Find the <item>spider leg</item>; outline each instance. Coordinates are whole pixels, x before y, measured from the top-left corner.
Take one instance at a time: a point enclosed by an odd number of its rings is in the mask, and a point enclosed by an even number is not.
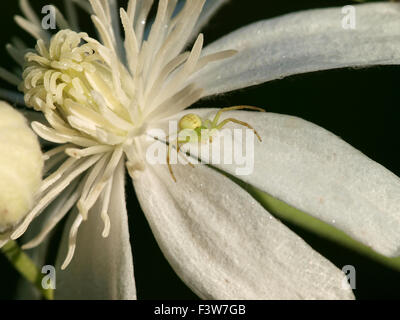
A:
[[[212,123],[209,119],[205,119],[207,120],[204,120],[203,125],[205,128],[210,129],[212,128]]]
[[[187,166],[188,165],[192,168],[194,168],[194,166],[188,159],[188,157],[185,152],[184,152],[179,149],[178,152],[181,152],[182,156],[183,155],[187,162]]]
[[[260,136],[257,132],[252,126],[247,123],[234,118],[228,118],[224,120],[221,123],[216,126],[216,129],[220,130],[223,127],[228,123],[231,122],[239,124],[248,128],[252,130],[255,134],[260,142],[262,142],[262,140]]]
[[[190,142],[190,137],[186,137],[186,139],[184,140],[179,140],[177,136],[176,143],[177,147],[177,151],[179,154],[182,145],[187,143]]]
[[[171,156],[171,152],[172,144],[169,140],[168,143],[167,157],[166,158],[169,171],[174,182],[177,182],[177,180],[173,172],[173,171],[170,160]],[[177,153],[181,152],[184,157],[186,158],[187,164],[194,168],[194,166],[188,159],[186,154],[181,150],[181,146],[189,141],[185,140],[179,141],[177,137],[176,142],[176,146],[177,144],[176,150],[177,148]]]
[[[214,118],[212,122],[212,128],[216,128],[220,117],[223,112],[235,110],[240,110],[245,109],[258,111],[263,112],[265,112],[265,110],[261,108],[252,106],[235,106],[231,107],[228,107],[220,109]]]
[[[184,157],[186,158],[187,164],[193,168],[194,168],[194,165],[189,161],[185,152],[181,150],[181,146],[184,144],[188,143],[190,141],[190,137],[186,137],[186,139],[184,140],[179,141],[177,138],[177,153],[181,152]]]
[[[177,181],[174,175],[170,161],[170,154],[171,148],[171,144],[169,141],[168,145],[167,158],[167,162],[168,168],[172,178],[176,184]]]

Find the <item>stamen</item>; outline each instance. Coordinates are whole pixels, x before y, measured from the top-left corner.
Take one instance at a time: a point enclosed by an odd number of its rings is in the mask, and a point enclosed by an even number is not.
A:
[[[17,86],[20,84],[21,80],[19,77],[3,68],[0,67],[0,78],[1,78],[6,81],[15,86]]]
[[[132,29],[135,17],[137,2],[136,4],[136,0],[129,0],[128,3],[127,10],[128,22],[127,27],[128,25],[130,29]],[[123,10],[122,7],[121,9]]]
[[[79,180],[69,186],[69,188],[65,191],[65,195],[63,201],[60,201],[58,205],[53,210],[54,214],[46,223],[42,229],[41,229],[40,233],[31,240],[22,246],[22,249],[31,249],[41,244],[47,236],[72,208],[78,199],[82,189],[80,186],[77,190],[76,187],[79,182]]]
[[[95,15],[102,21],[106,23],[109,22],[110,22],[107,16],[106,17],[106,12],[104,11],[104,7],[100,4],[99,0],[89,0],[90,3]]]
[[[39,189],[39,193],[41,193],[48,189],[49,187],[55,183],[62,177],[64,173],[72,167],[73,167],[77,160],[78,159],[70,158],[62,164],[57,170],[44,180],[43,180],[42,184]]]
[[[139,11],[139,15],[137,16],[135,28],[134,28],[136,36],[139,44],[143,42],[144,31],[146,26],[148,15],[152,6],[154,1],[152,0],[142,0],[141,3],[141,7]]]
[[[151,117],[154,121],[163,119],[182,111],[192,104],[200,99],[203,94],[204,90],[198,88],[193,84],[186,87],[160,105],[151,113],[149,117]]]
[[[104,44],[106,48],[107,48],[112,51],[115,51],[115,48],[112,40],[109,33],[107,32],[106,28],[99,17],[94,15],[90,18],[92,18],[92,21],[99,33],[100,37]]]
[[[32,128],[35,132],[38,135],[45,140],[60,144],[69,142],[83,147],[88,147],[96,145],[96,142],[82,137],[65,134],[60,134],[53,129],[49,128],[44,125],[36,121],[32,123]]]
[[[12,37],[11,40],[12,45],[19,50],[24,51],[28,49],[28,48],[25,44],[20,38],[16,37]]]
[[[64,144],[66,145],[64,145],[54,148],[47,152],[43,155],[45,159],[46,160],[47,160],[56,155],[60,153],[65,152],[66,149],[71,147],[73,145]]]
[[[71,129],[68,125],[69,124],[65,123],[63,119],[56,114],[58,113],[51,111],[53,110],[48,110],[50,111],[45,112],[45,117],[46,119],[49,123],[58,133],[71,136],[75,136],[79,134],[78,133],[75,129]]]
[[[107,153],[113,150],[112,146],[103,145],[99,145],[97,146],[93,146],[85,149],[69,148],[66,149],[65,152],[67,154],[71,157],[78,159],[80,159],[84,157],[86,157],[97,154]]]
[[[44,176],[48,174],[50,172],[57,166],[61,163],[62,163],[67,160],[67,155],[64,153],[59,153],[55,155],[48,160],[46,160],[44,168],[43,173]]]
[[[16,63],[17,63],[22,67],[24,66],[25,62],[24,56],[25,54],[24,50],[19,49],[14,46],[10,44],[6,44],[6,49],[8,53],[13,59]]]
[[[84,2],[80,0],[72,0],[72,2],[73,2],[80,7],[85,11],[90,14],[92,13],[92,9],[89,3],[88,2]]]
[[[32,128],[35,132],[37,135],[46,140],[51,142],[60,144],[68,142],[66,137],[64,137],[60,134],[54,130],[49,128],[46,126],[40,123],[35,121],[36,122],[32,122]]]
[[[67,14],[67,18],[71,25],[71,28],[75,31],[77,31],[79,29],[78,16],[76,9],[74,5],[73,1],[69,0],[64,0],[64,5],[66,9]]]
[[[111,226],[110,216],[109,218],[108,211],[111,198],[113,179],[113,177],[111,177],[108,182],[102,195],[103,200],[101,212],[101,217],[104,223],[104,229],[102,233],[102,237],[106,239],[109,235]]]
[[[162,32],[162,28],[165,22],[168,4],[168,0],[160,0],[159,3],[155,20],[152,26],[148,39],[148,50],[149,54],[147,57],[145,65],[143,69],[144,79],[145,77],[146,81],[149,75],[149,70],[153,61],[153,58],[157,52],[156,47],[159,43],[158,41],[161,36]]]
[[[200,34],[188,58],[181,71],[178,72],[175,76],[169,83],[155,98],[154,102],[149,101],[150,106],[149,107],[149,111],[156,110],[159,105],[166,100],[171,97],[171,92],[176,93],[190,74],[194,71],[198,60],[200,56],[202,47],[203,45],[204,39],[202,34]]]
[[[27,20],[20,16],[15,16],[14,19],[15,21],[19,26],[33,37],[38,40],[42,38],[48,39],[48,34],[42,30],[39,26]]]
[[[171,37],[166,39],[166,44],[168,43],[168,49],[165,53],[165,61],[169,61],[179,54],[182,51],[189,39],[193,29],[199,17],[205,2],[205,0],[193,0],[191,1],[186,1],[184,8],[181,11],[176,18],[176,25],[175,29],[171,33]]]
[[[63,15],[57,7],[55,7],[56,17],[56,23],[60,30],[61,29],[69,29],[71,28],[70,25]]]
[[[36,25],[40,25],[41,24],[40,20],[30,5],[28,0],[20,0],[19,3],[20,8],[26,18],[30,21]]]
[[[198,62],[194,72],[196,72],[202,69],[207,65],[212,62],[227,59],[237,54],[239,52],[235,50],[224,50],[226,51],[215,52],[217,53],[207,55],[201,58]]]
[[[109,181],[120,161],[122,156],[123,150],[121,147],[117,147],[113,153],[109,162],[105,168],[103,175],[99,178],[97,183],[92,186],[87,192],[83,191],[82,196],[78,203],[78,208],[86,221],[88,212],[94,205],[103,190],[105,186]]]
[[[131,75],[135,75],[136,71],[138,56],[139,52],[139,48],[136,36],[132,28],[133,21],[133,17],[129,16],[123,8],[120,8],[120,14],[121,20],[125,33],[125,40],[124,45],[126,52],[127,59]],[[135,2],[130,0],[129,4],[135,8],[135,5],[131,4]],[[132,8],[129,9],[132,10]]]
[[[78,230],[83,220],[82,215],[78,214],[70,230],[69,239],[69,244],[67,256],[64,262],[61,267],[61,270],[65,270],[72,260],[76,247],[76,242]]]
[[[134,127],[132,124],[118,116],[112,111],[108,108],[106,103],[102,96],[102,95],[95,91],[92,91],[92,95],[94,99],[98,105],[100,109],[101,115],[111,123],[114,127],[119,128],[126,131],[130,131],[134,129]]]
[[[38,215],[76,178],[82,173],[84,172],[100,159],[101,155],[96,155],[85,161],[79,162],[79,165],[77,164],[75,169],[72,171],[53,188],[50,192],[45,195],[25,218],[24,220],[11,235],[11,239],[15,240],[21,236],[26,230],[34,218]]]
[[[101,158],[91,170],[84,184],[80,199],[77,205],[80,215],[82,215],[83,219],[83,220],[87,220],[88,214],[88,213],[90,209],[85,206],[85,200],[93,189],[93,186],[100,173],[104,169],[109,158],[109,154],[105,154],[107,155],[101,155]]]
[[[165,81],[169,75],[188,59],[190,52],[184,52],[172,60],[162,69],[155,82],[154,81],[156,77],[156,73],[155,72],[152,78],[151,76],[148,82],[148,88],[145,95],[149,97],[155,96],[160,90]],[[151,89],[149,91],[150,85],[152,85]],[[157,64],[157,60],[156,63],[154,64]]]

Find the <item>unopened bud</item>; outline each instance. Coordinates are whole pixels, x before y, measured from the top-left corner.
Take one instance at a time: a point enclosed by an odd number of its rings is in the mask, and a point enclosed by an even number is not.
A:
[[[35,195],[39,188],[41,183],[44,162],[39,143],[37,137],[29,127],[25,117],[5,102],[0,101],[0,234],[6,232],[11,229],[22,220],[34,204]]]

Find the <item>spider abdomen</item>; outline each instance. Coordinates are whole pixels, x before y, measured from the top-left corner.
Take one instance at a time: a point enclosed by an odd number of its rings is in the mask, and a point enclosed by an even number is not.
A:
[[[200,117],[198,115],[190,113],[186,115],[181,118],[178,125],[180,130],[191,129],[193,130],[202,126],[202,121]]]

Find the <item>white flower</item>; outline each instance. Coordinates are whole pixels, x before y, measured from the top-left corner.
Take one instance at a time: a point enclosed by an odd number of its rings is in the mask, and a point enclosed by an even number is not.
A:
[[[172,180],[166,165],[148,165],[145,156],[149,129],[167,127],[169,120],[179,120],[189,106],[203,97],[249,86],[297,73],[349,66],[364,66],[380,64],[396,64],[400,62],[400,12],[396,4],[357,5],[358,28],[350,32],[341,27],[339,8],[306,11],[252,24],[222,38],[203,49],[203,35],[193,37],[224,1],[210,0],[202,12],[204,0],[187,1],[183,9],[174,16],[176,1],[161,0],[148,37],[144,36],[147,16],[154,1],[130,1],[127,10],[121,9],[120,14],[125,36],[123,45],[119,34],[116,1],[91,0],[91,9],[85,1],[74,1],[94,13],[92,18],[101,39],[101,43],[83,33],[73,31],[75,18],[64,19],[58,10],[59,31],[52,39],[38,26],[38,20],[25,1],[21,1],[26,18],[17,17],[17,23],[38,39],[35,52],[27,53],[22,87],[27,105],[43,112],[49,125],[34,121],[33,128],[43,139],[62,145],[47,153],[47,177],[41,186],[42,198],[10,237],[14,240],[22,235],[34,219],[45,213],[46,218],[41,232],[24,247],[31,248],[41,243],[52,229],[71,209],[62,243],[68,251],[59,274],[56,295],[60,298],[136,298],[124,192],[125,162],[132,178],[139,201],[160,247],[173,268],[191,289],[202,298],[232,299],[353,298],[351,289],[344,284],[342,272],[269,214],[247,193],[226,177],[204,165],[198,165],[193,169],[180,165],[173,166],[178,183]],[[253,125],[263,138],[263,143],[256,143],[254,174],[238,178],[345,231],[354,238],[389,256],[398,255],[400,240],[399,196],[400,182],[397,177],[324,129],[297,118],[277,114],[240,111],[226,113]],[[215,114],[216,109],[189,110],[207,118],[206,114]],[[221,164],[218,168],[234,175],[236,166]],[[23,58],[16,48],[8,47],[17,61],[23,63]],[[183,52],[192,39],[196,40],[190,52]],[[16,79],[3,70],[0,74],[16,83]]]

